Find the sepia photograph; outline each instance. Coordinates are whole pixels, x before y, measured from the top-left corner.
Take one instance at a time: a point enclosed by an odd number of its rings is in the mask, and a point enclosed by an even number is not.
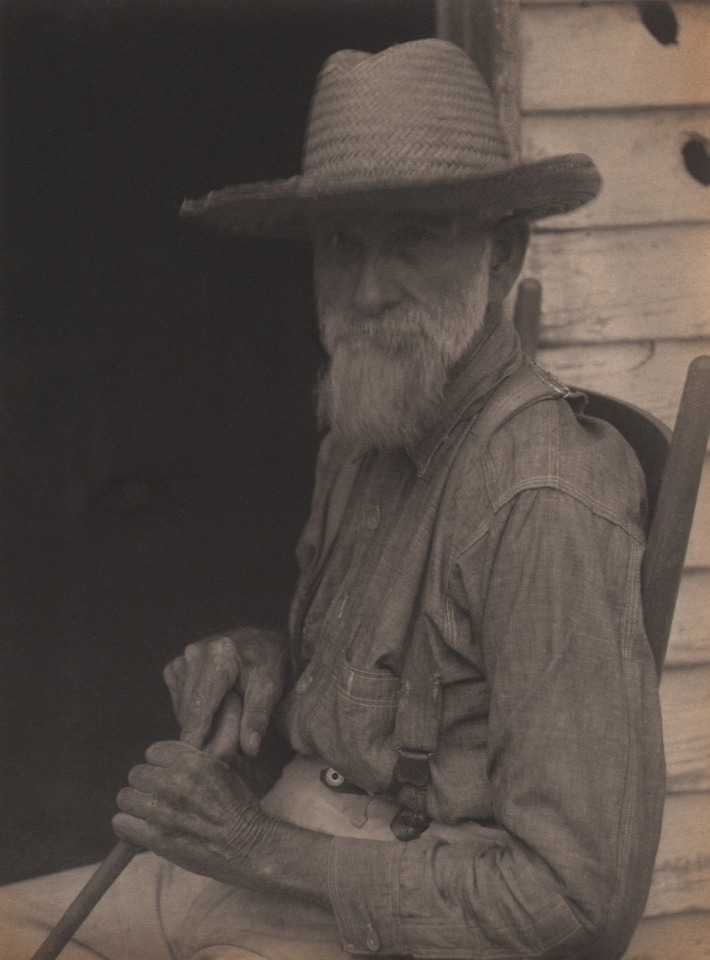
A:
[[[450,960],[710,960],[710,0],[0,0],[0,960],[347,960],[365,956]]]

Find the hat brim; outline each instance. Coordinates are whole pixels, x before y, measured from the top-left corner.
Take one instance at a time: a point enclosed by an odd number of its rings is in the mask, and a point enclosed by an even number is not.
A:
[[[180,211],[181,218],[198,222],[213,230],[245,236],[309,239],[313,222],[323,217],[347,213],[374,211],[470,211],[487,220],[516,215],[533,220],[573,211],[593,199],[601,188],[601,177],[592,160],[584,154],[570,154],[485,172],[481,174],[432,180],[400,181],[375,180],[352,182],[337,180],[313,180],[303,176],[231,186],[216,190],[197,200],[185,200]]]

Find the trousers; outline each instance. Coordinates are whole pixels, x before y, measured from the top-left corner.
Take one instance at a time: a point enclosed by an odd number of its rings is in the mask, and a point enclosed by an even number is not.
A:
[[[351,955],[343,951],[335,918],[328,911],[304,902],[242,887],[234,887],[191,873],[147,851],[137,855],[110,888],[62,952],[60,960],[347,960]],[[286,768],[280,780],[261,803],[269,814],[327,834],[389,841],[394,839],[389,825],[397,807],[387,799],[334,792],[321,782],[320,774],[326,764],[313,758],[296,757]],[[95,870],[93,865],[0,887],[0,957],[4,960],[28,960]]]

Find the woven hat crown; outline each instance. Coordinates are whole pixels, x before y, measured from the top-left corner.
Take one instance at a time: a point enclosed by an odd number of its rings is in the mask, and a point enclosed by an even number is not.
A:
[[[302,173],[285,179],[233,184],[182,204],[181,215],[218,230],[242,235],[309,238],[316,217],[391,210],[467,210],[490,217],[517,215],[535,219],[576,209],[596,196],[602,182],[598,170],[587,155],[571,154],[518,163],[513,161],[490,92],[472,61],[461,48],[442,40],[432,38],[396,45],[376,54],[345,50],[328,57],[319,75],[311,105],[305,142]]]
[[[511,164],[510,153],[490,92],[465,51],[445,41],[432,39],[398,45],[375,55],[346,50],[330,56],[321,70],[313,97],[304,152],[303,173],[305,180],[378,181],[409,181],[476,176],[492,169],[502,169]]]

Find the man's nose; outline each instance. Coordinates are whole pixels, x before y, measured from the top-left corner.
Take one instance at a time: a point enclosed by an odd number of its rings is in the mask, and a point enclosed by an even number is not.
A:
[[[402,299],[404,292],[393,267],[386,257],[372,253],[363,260],[360,269],[355,290],[355,306],[365,314],[376,314],[397,303]]]

